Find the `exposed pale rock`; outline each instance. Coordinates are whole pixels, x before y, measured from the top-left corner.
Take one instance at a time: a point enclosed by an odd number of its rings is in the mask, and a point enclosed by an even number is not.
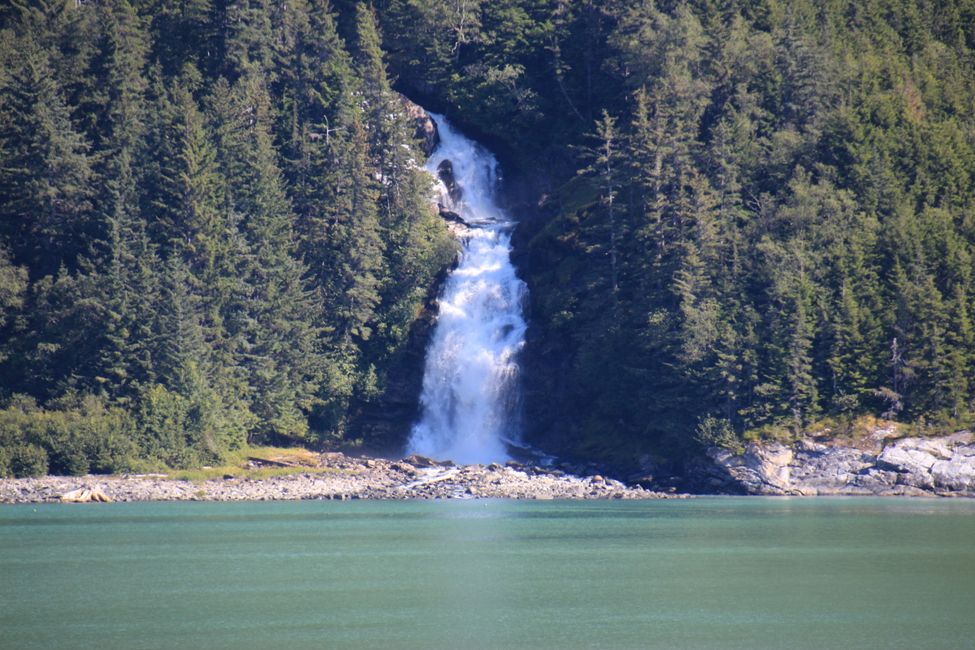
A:
[[[760,494],[787,494],[795,493],[790,483],[791,463],[794,457],[794,452],[784,445],[776,443],[765,445],[749,443],[741,456],[726,449],[712,450],[712,458],[737,482],[748,492]]]
[[[111,503],[113,500],[98,488],[80,488],[64,493],[60,498],[61,501],[67,503],[88,503],[92,502]]]
[[[749,444],[741,455],[722,449],[710,449],[708,454],[715,466],[706,480],[719,490],[735,485],[752,494],[840,495],[921,495],[946,494],[975,496],[975,447],[971,433],[966,431],[942,437],[892,439],[891,428],[877,430],[855,444],[851,441],[802,438],[791,447],[779,443]]]
[[[956,449],[956,453],[948,460],[942,460],[933,464],[930,470],[931,477],[936,488],[953,491],[975,491],[975,448],[967,447],[962,450]]]

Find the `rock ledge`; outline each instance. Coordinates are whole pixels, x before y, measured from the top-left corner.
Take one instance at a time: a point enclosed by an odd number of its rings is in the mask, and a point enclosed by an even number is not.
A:
[[[972,432],[964,431],[947,436],[894,438],[895,432],[889,428],[876,430],[864,439],[856,441],[834,440],[827,441],[806,436],[790,447],[779,443],[749,443],[741,455],[719,448],[708,449],[708,456],[714,465],[708,469],[710,485],[720,491],[732,487],[750,494],[779,495],[866,495],[889,496],[975,496],[975,445]]]

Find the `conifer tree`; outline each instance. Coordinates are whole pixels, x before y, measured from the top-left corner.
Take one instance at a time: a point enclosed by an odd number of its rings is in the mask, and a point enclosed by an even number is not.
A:
[[[5,151],[0,176],[0,219],[5,237],[16,260],[29,263],[34,275],[55,273],[61,264],[74,266],[78,253],[85,252],[99,233],[92,213],[91,192],[92,169],[88,157],[88,145],[72,125],[70,116],[50,67],[48,55],[29,37],[17,41],[22,57],[17,67],[8,72],[0,115],[0,150]]]
[[[159,63],[167,75],[178,75],[187,63],[192,64],[202,70],[215,71],[222,62],[224,53],[223,39],[225,17],[223,13],[224,3],[211,0],[134,0],[138,13],[150,21],[153,36],[151,60]]]
[[[157,305],[159,286],[159,261],[153,245],[149,242],[144,223],[138,215],[138,196],[128,150],[124,147],[116,156],[117,178],[108,181],[114,211],[108,221],[108,236],[104,265],[91,270],[100,276],[94,285],[99,293],[91,298],[106,306],[104,327],[105,343],[100,351],[98,375],[108,379],[107,392],[115,399],[124,402],[131,399],[141,386],[154,380],[156,371],[152,354],[154,333],[151,315]]]
[[[250,409],[258,417],[256,436],[304,437],[308,431],[305,415],[314,405],[322,368],[317,308],[305,286],[306,266],[295,257],[296,242],[293,230],[294,217],[283,184],[272,143],[268,96],[263,77],[257,72],[251,72],[238,82],[228,103],[222,107],[231,111],[219,116],[220,162],[228,183],[230,204],[242,217],[241,225],[249,250],[246,266],[237,269],[246,278],[247,292],[241,333],[246,341],[238,353],[238,364],[246,370],[251,393]]]
[[[596,121],[594,137],[597,145],[587,150],[586,156],[590,164],[581,173],[592,174],[597,180],[600,192],[600,199],[605,211],[607,222],[607,241],[604,247],[609,265],[609,286],[611,290],[611,297],[615,305],[619,288],[619,243],[621,236],[618,214],[617,199],[621,182],[622,153],[615,118],[604,111],[601,119]]]

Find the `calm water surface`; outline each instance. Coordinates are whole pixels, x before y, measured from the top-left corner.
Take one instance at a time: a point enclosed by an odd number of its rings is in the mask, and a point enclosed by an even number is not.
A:
[[[0,648],[214,648],[446,648],[975,648],[975,502],[942,500],[704,498],[670,502],[425,502],[163,503],[78,506],[0,506]]]

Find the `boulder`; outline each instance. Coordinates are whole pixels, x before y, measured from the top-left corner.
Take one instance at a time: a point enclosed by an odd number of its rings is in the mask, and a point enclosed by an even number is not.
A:
[[[403,462],[408,464],[416,468],[452,467],[456,466],[451,460],[440,461],[424,456],[417,454],[413,454],[403,459]]]
[[[111,503],[113,499],[97,488],[79,488],[63,494],[60,498],[62,502],[69,503],[85,503],[94,502]]]
[[[744,454],[738,455],[726,449],[712,448],[709,452],[710,457],[748,492],[756,494],[791,494],[799,492],[791,485],[790,474],[790,465],[794,457],[793,449],[778,443],[761,444],[749,443],[746,447]]]
[[[440,203],[438,203],[438,208],[439,216],[450,223],[455,223],[462,226],[469,227],[466,221],[457,213],[447,209]]]
[[[916,438],[905,438],[885,448],[877,458],[877,468],[899,473],[898,483],[909,486],[924,488],[933,488],[933,480],[931,476],[931,467],[943,457],[941,449],[933,448],[928,441],[922,441]]]
[[[958,492],[975,492],[975,447],[970,446],[956,447],[950,459],[937,461],[930,467],[930,474],[933,483],[936,489]]]
[[[874,494],[886,494],[895,488],[898,480],[898,475],[896,472],[870,467],[855,477],[851,484],[856,487],[862,488],[868,492]]]
[[[463,192],[456,180],[453,164],[450,160],[445,159],[438,165],[437,170],[438,176],[446,188],[451,201],[455,204],[459,203],[463,196]]]
[[[814,439],[806,436],[790,447],[772,442],[750,443],[740,455],[724,449],[713,448],[707,451],[712,463],[710,473],[699,472],[699,483],[721,490],[732,491],[737,489],[756,494],[933,495],[975,495],[975,445],[972,434],[966,431],[939,437],[893,439],[889,429],[864,438],[852,439]]]
[[[800,441],[797,447],[796,455],[791,468],[791,478],[793,483],[814,489],[819,493],[843,493],[852,485],[857,484],[857,477],[868,468],[872,467],[876,457],[855,448],[840,446],[830,446],[823,444]]]

